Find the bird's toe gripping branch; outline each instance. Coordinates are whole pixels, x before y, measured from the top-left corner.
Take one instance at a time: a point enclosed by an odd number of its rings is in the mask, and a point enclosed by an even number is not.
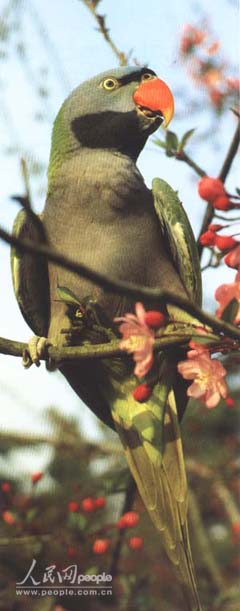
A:
[[[46,359],[47,367],[48,369],[48,364],[49,358],[47,358],[47,348],[51,345],[49,341],[46,337],[40,337],[35,335],[30,338],[28,343],[28,347],[23,353],[22,362],[25,369],[29,368],[34,363],[38,368],[40,365],[40,361],[42,358]]]

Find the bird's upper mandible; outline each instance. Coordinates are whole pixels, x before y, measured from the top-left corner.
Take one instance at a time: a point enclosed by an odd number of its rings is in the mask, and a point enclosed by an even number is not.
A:
[[[156,115],[157,114],[164,119],[163,124],[166,128],[173,116],[174,112],[174,99],[170,89],[169,88],[166,83],[157,77],[146,72],[145,75],[149,74],[149,78],[143,78],[133,95],[134,102],[138,109],[147,116],[149,112]]]

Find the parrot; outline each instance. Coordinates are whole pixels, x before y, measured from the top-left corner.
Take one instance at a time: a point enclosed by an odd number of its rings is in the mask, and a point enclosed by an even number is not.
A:
[[[63,103],[54,122],[48,172],[48,186],[45,206],[37,222],[25,208],[19,211],[12,231],[20,239],[28,238],[36,243],[46,243],[53,250],[117,281],[126,281],[146,287],[171,291],[201,305],[201,274],[196,244],[190,223],[177,194],[164,179],[155,178],[149,190],[136,164],[138,157],[149,137],[161,126],[166,129],[174,113],[174,100],[170,88],[147,66],[123,66],[102,73],[80,84]],[[178,349],[157,354],[157,378],[151,396],[141,403],[132,397],[136,383],[131,356],[64,361],[56,365],[83,402],[107,425],[114,429],[119,435],[129,467],[141,497],[156,528],[160,533],[167,553],[175,568],[185,599],[184,609],[195,611],[201,609],[197,589],[188,528],[188,494],[180,427],[180,421],[187,405],[186,383],[177,373]],[[37,364],[44,341],[58,347],[107,342],[120,336],[113,319],[134,311],[134,298],[107,291],[101,286],[46,259],[42,254],[36,256],[12,247],[11,262],[14,291],[23,316],[35,335],[29,350],[32,361]],[[179,308],[166,304],[166,312],[170,319],[187,323],[193,319]],[[153,310],[153,304],[146,300],[143,307]]]

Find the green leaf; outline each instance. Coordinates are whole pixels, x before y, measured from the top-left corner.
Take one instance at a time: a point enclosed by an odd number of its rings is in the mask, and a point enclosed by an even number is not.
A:
[[[166,139],[166,143],[167,153],[174,151],[176,151],[178,147],[178,140],[177,135],[173,132],[169,130],[167,130]]]
[[[236,187],[236,192],[239,196],[240,194],[240,188]]]
[[[85,528],[87,523],[87,519],[84,515],[80,514],[77,514],[77,525],[79,529],[79,530],[83,531]]]
[[[80,305],[79,299],[77,298],[71,290],[65,287],[57,287],[57,294],[61,301],[62,301],[65,303],[71,304],[74,305]]]
[[[166,149],[166,142],[156,138],[156,139],[153,140],[154,144],[155,144],[160,147],[164,149]]]
[[[196,127],[192,127],[194,128],[188,130],[183,136],[180,142],[179,141],[178,149],[178,153],[179,153],[183,150],[186,145],[188,141],[192,136],[194,133],[196,129]]]
[[[189,139],[190,139],[194,132],[195,132],[196,128],[191,128],[193,129],[188,130],[183,136],[179,144],[178,148],[178,152],[182,151],[187,143]]]
[[[234,298],[228,303],[221,316],[221,319],[227,322],[233,323],[236,317],[238,311],[239,305],[238,300]]]

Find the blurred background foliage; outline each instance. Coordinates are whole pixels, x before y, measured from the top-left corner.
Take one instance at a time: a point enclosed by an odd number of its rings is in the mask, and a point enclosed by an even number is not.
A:
[[[142,611],[184,611],[184,604],[171,567],[137,494],[133,494],[129,474],[117,436],[95,421],[99,434],[96,442],[90,440],[81,432],[78,421],[63,415],[55,406],[46,410],[50,434],[1,431],[0,469],[1,511],[0,530],[1,567],[0,584],[0,609],[9,610],[59,611],[108,609]],[[239,490],[239,405],[236,377],[232,376],[233,406],[221,404],[214,410],[208,410],[194,401],[189,405],[182,427],[190,493],[190,517],[193,552],[203,606],[207,611],[239,610],[240,537]],[[0,60],[2,68],[0,87],[3,155],[26,159],[30,183],[35,198],[41,197],[45,189],[46,160],[43,154],[42,141],[54,118],[53,91],[57,87],[62,100],[71,88],[57,48],[51,39],[51,32],[41,18],[41,13],[31,1],[11,0],[4,3],[0,16]],[[186,76],[182,87],[177,87],[175,94],[179,96],[177,118],[180,122],[186,104],[195,124],[202,123],[200,134],[194,136],[195,149],[200,142],[203,152],[207,147],[218,146],[218,126],[229,114],[229,106],[236,107],[238,86],[237,69],[224,55],[221,45],[207,20],[202,15],[194,24],[184,24],[178,38],[178,65]],[[55,565],[57,570],[76,563],[82,573],[112,572],[115,576],[113,597],[50,598],[42,599],[15,596],[15,585],[27,572],[33,558],[37,559],[36,576],[42,574],[48,566]],[[20,94],[23,82],[29,96],[32,119],[40,143],[33,149],[26,146],[25,130],[32,127],[17,124],[13,106],[7,103],[8,77],[13,63],[18,65]],[[139,62],[132,51],[116,47],[108,26],[110,16],[102,13],[101,2],[96,0],[79,1],[79,15],[84,5],[91,13],[99,32],[95,32],[96,37],[102,35],[102,44],[109,44],[119,63]],[[119,518],[128,509],[140,518],[135,525],[121,530],[117,525]],[[24,457],[29,463],[29,476],[15,476],[13,465]],[[35,452],[47,456],[42,471],[36,471],[31,466]],[[94,544],[99,539],[105,542],[100,554]],[[33,46],[26,44],[26,34],[31,31]],[[36,39],[42,52],[35,53]],[[100,498],[99,508],[90,501]],[[62,1],[60,9],[67,9]]]

